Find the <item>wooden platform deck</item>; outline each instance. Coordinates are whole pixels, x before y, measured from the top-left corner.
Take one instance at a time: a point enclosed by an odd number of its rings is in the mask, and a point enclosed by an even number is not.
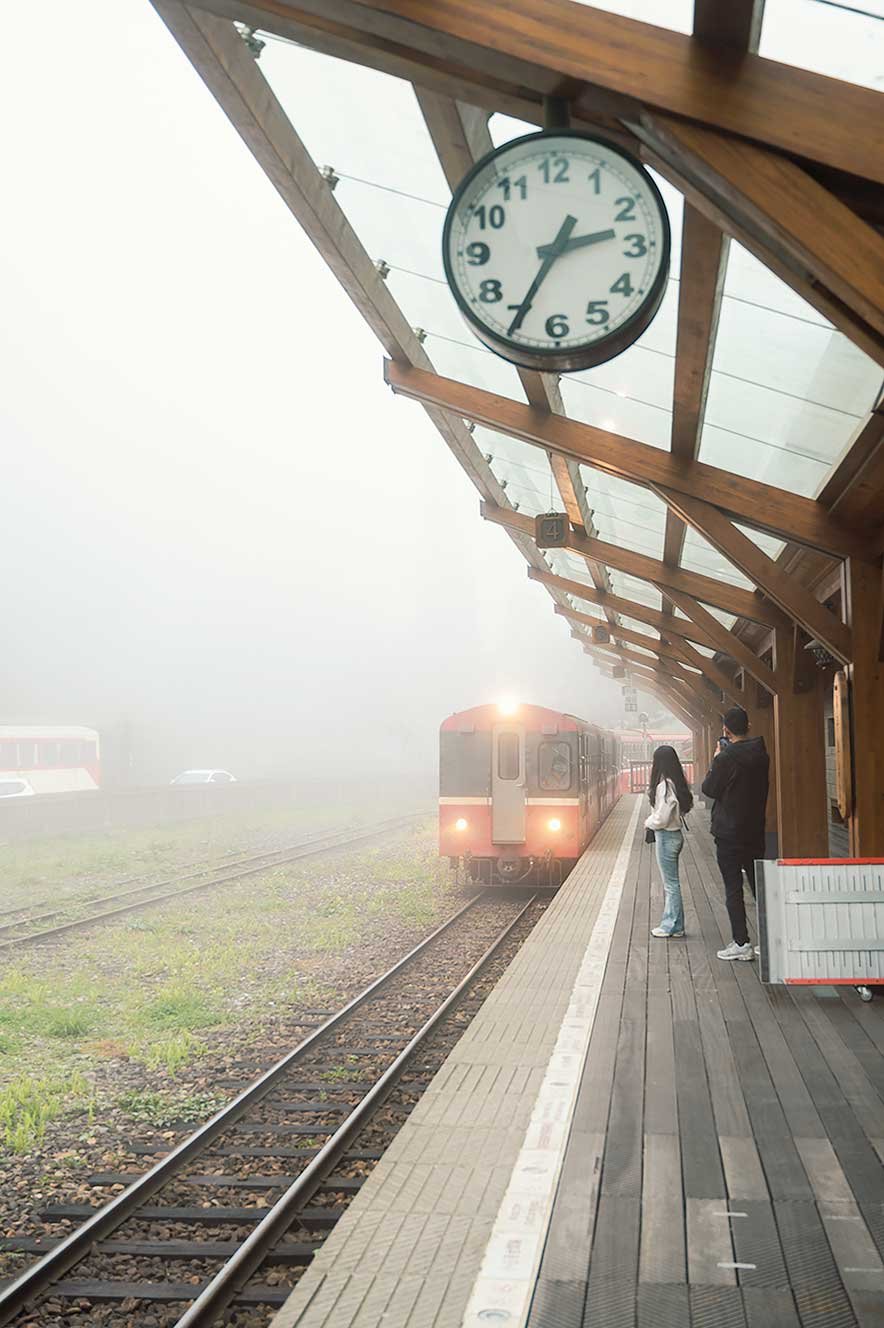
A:
[[[695,812],[682,860],[687,937],[657,941],[649,935],[663,908],[653,849],[643,844],[640,807],[624,798],[356,1201],[275,1321],[277,1328],[474,1328],[490,1323],[548,1328],[882,1328],[884,1318],[884,996],[865,1006],[851,989],[763,987],[755,963],[724,964],[715,953],[730,937],[706,814]],[[558,1147],[554,1206],[543,1198],[544,1168]],[[573,1094],[565,1089],[572,1050],[579,1059]],[[605,930],[605,900],[615,908]]]

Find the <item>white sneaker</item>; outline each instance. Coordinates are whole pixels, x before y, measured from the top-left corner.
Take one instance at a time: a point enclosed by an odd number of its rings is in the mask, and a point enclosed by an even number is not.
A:
[[[744,946],[732,941],[726,948],[717,952],[718,958],[727,961],[749,961],[754,960],[755,956],[753,944],[747,942]]]
[[[656,927],[651,930],[651,935],[658,938],[671,938],[673,937],[680,938],[685,936],[684,930],[678,930],[670,932],[665,931],[662,927]]]

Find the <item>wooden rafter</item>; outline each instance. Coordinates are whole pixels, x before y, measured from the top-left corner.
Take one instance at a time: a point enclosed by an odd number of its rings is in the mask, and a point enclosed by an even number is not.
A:
[[[664,614],[637,602],[612,595],[621,614],[645,623],[672,638],[680,638],[713,648],[712,640],[691,622]],[[565,578],[555,577],[553,584],[575,597],[597,603],[596,594],[591,588]],[[555,611],[593,628],[601,624],[601,620],[597,617],[557,605]],[[546,576],[529,568],[529,577],[545,583]]]
[[[832,613],[794,577],[790,577],[783,569],[716,508],[697,499],[666,493],[665,499],[683,519],[699,532],[791,618],[822,643],[842,662],[847,663],[852,659],[851,633],[849,628]]]
[[[651,652],[658,657],[671,659],[679,663],[685,662],[684,657],[675,646],[664,640],[617,625],[608,627],[610,642],[614,644],[621,643],[635,645]],[[554,612],[572,622],[585,625],[588,615],[580,614],[556,604]],[[599,621],[590,619],[594,626],[599,626]]]
[[[394,392],[449,411],[548,450],[557,451],[601,471],[642,486],[701,499],[720,508],[728,516],[754,528],[841,556],[869,556],[869,540],[833,519],[818,502],[695,460],[677,457],[658,448],[571,419],[544,415],[518,401],[389,360],[384,363],[385,377]]]
[[[771,155],[753,144],[663,117],[646,117],[632,126],[643,144],[643,155],[714,223],[745,245],[878,362],[884,364],[884,238],[796,164]]]
[[[858,427],[849,443],[842,460],[825,484],[819,496],[819,501],[840,520],[862,526],[877,524],[880,531],[884,526],[884,400],[879,400],[875,408]]]
[[[728,49],[740,54],[757,52],[761,31],[765,0],[729,0],[725,5],[718,0],[694,0],[694,12],[693,33],[696,38],[713,46]]]
[[[692,460],[698,456],[715,346],[729,242],[718,227],[688,204],[684,205],[671,442],[672,454]],[[680,564],[686,525],[669,509],[666,515],[663,560],[673,565]]]
[[[383,374],[395,393],[443,409],[536,446],[571,457],[596,469],[643,486],[704,499],[744,525],[831,552],[836,556],[869,556],[869,541],[828,515],[821,503],[699,461],[693,461],[576,420],[541,414],[519,401],[385,359]]]
[[[613,648],[609,646],[598,646],[578,638],[583,645],[585,653],[596,659],[601,659],[610,664],[620,664],[627,668],[633,677],[655,682],[658,687],[663,688],[684,707],[690,710],[706,722],[715,722],[719,712],[712,697],[708,702],[698,688],[697,682],[691,677],[686,680],[661,667],[650,660],[646,663],[635,653],[622,648]]]
[[[572,531],[568,539],[568,548],[582,556],[589,555],[602,561],[609,567],[648,582],[658,587],[671,587],[729,613],[771,626],[784,626],[790,621],[777,607],[754,593],[707,576],[680,568],[669,568],[660,561],[645,555],[578,534]],[[532,537],[535,521],[529,516],[483,502],[480,510],[484,518]]]
[[[656,655],[659,659],[675,661],[701,673],[719,690],[731,696],[736,703],[740,700],[732,679],[710,659],[704,656],[687,641],[674,636],[672,640],[664,633],[658,638],[618,626],[610,628],[610,640],[612,644],[628,644],[635,645]],[[586,615],[556,605],[553,610],[570,621],[583,624],[589,622],[594,626],[599,625]]]
[[[537,115],[539,100],[546,94],[571,95],[580,111],[581,93],[598,110],[598,91],[748,138],[762,145],[873,181],[884,182],[884,155],[879,101],[875,92],[751,54],[731,61],[686,35],[564,0],[484,0],[480,7],[457,0],[219,0],[203,0],[211,10],[325,50],[336,41],[338,53],[478,105],[488,105],[490,91],[495,108]]]
[[[693,598],[670,587],[667,593],[676,606],[698,627],[706,632],[715,647],[732,658],[769,691],[774,694],[780,685],[777,675],[740,639]]]

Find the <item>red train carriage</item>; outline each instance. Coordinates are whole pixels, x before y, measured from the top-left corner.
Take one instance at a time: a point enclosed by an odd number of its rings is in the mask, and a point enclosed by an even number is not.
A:
[[[440,734],[440,852],[472,879],[486,884],[528,882],[554,886],[561,883],[623,791],[621,745],[616,735],[570,715],[531,705],[509,706],[483,705],[452,715],[442,723]]]

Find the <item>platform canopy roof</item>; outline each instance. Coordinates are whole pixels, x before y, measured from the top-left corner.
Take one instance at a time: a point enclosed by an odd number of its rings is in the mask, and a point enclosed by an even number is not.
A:
[[[853,658],[841,587],[845,559],[880,560],[884,530],[884,8],[880,0],[727,0],[625,0],[589,6],[554,0],[291,0],[209,0],[199,9],[171,0],[151,1],[384,346],[392,389],[422,402],[483,500],[483,515],[505,527],[572,634],[605,672],[622,666],[685,720],[706,719],[727,695],[735,664],[773,692],[778,685],[771,633],[794,624],[842,664]],[[644,158],[663,192],[672,227],[672,269],[660,313],[633,347],[605,365],[561,378],[515,368],[483,347],[464,324],[443,277],[440,234],[451,190],[482,153],[543,123],[544,96],[567,97],[575,124],[612,133]],[[531,538],[535,513],[566,510],[574,536],[567,550],[540,551]],[[594,622],[608,626],[611,643],[593,642]],[[383,449],[371,448],[365,464],[383,467]]]

